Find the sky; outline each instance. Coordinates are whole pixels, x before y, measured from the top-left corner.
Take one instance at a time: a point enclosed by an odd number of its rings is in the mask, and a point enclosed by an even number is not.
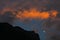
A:
[[[51,40],[51,39],[49,39],[52,35],[55,34],[55,32],[58,32],[59,33],[60,31],[57,30],[59,28],[57,26],[58,26],[58,24],[60,24],[60,23],[59,23],[60,21],[59,21],[60,20],[59,17],[60,17],[60,14],[59,13],[60,13],[59,11],[60,11],[60,6],[59,5],[60,5],[60,0],[0,0],[0,22],[7,22],[13,25],[13,26],[19,26],[22,27],[24,29],[29,31],[32,31],[32,30],[39,34],[40,37],[41,38],[41,40]],[[56,19],[58,19],[56,20]],[[57,24],[56,24],[57,23]],[[57,28],[56,27],[57,27]],[[59,35],[60,35],[60,34]]]

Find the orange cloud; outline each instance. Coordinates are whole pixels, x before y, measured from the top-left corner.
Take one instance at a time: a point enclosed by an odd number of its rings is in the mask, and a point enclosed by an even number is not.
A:
[[[56,16],[58,13],[56,10],[52,10],[51,12],[51,16],[56,17]]]
[[[48,11],[42,11],[44,12],[39,11],[35,8],[33,8],[29,10],[24,10],[23,12],[19,11],[16,13],[14,12],[16,11],[10,8],[3,8],[2,12],[1,13],[3,16],[4,12],[9,11],[10,11],[14,14],[12,15],[15,15],[16,18],[24,20],[25,19],[48,19],[50,17],[56,17],[56,16],[58,12],[59,11],[54,10]]]
[[[56,17],[57,11],[52,10],[50,15],[50,13],[51,12],[45,11],[43,12],[39,11],[35,10],[37,9],[31,9],[29,10],[25,10],[23,13],[20,11],[17,13],[16,18],[23,19],[29,18],[30,19],[37,19],[35,18],[44,19],[48,19],[50,16],[51,14],[51,16]]]

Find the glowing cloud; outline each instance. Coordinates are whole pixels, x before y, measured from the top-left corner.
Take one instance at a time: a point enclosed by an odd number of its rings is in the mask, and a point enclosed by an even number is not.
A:
[[[32,19],[38,19],[36,18],[41,19],[47,19],[51,16],[50,15],[54,17],[56,17],[56,15],[58,12],[54,10],[50,11],[52,12],[46,11],[40,12],[42,11],[38,11],[35,9],[31,9],[29,10],[24,10],[24,12],[19,11],[16,15],[16,18],[23,19],[27,19],[25,18]]]
[[[3,10],[2,10],[0,15],[5,15],[5,12],[9,11],[12,12],[11,18],[12,17],[14,17],[21,20],[30,19],[28,20],[35,19],[47,19],[51,17],[52,18],[56,17],[56,16],[58,12],[59,11],[54,10],[48,11],[39,11],[35,8],[32,8],[28,10],[24,10],[22,11],[24,12],[20,11],[17,10],[17,13],[15,12],[16,10],[14,10],[10,8],[3,8]]]

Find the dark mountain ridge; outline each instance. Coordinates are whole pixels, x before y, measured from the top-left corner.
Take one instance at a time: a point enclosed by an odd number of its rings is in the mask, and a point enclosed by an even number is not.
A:
[[[27,31],[19,27],[18,26],[14,27],[11,25],[7,23],[0,23],[0,39],[3,40],[40,40],[39,35],[33,31]]]

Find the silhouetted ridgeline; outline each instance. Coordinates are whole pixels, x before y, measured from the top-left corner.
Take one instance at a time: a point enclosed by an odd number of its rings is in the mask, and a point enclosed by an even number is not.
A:
[[[2,39],[7,40],[40,40],[39,36],[38,35],[38,34],[33,31],[27,31],[19,27],[18,26],[14,27],[11,25],[7,23],[0,23],[0,40],[4,40]]]

